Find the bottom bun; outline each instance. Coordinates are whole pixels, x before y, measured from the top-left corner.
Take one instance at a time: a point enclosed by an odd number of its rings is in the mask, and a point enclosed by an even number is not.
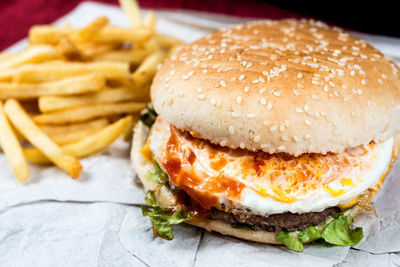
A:
[[[143,185],[145,190],[154,190],[156,198],[161,207],[167,208],[177,204],[177,199],[167,186],[160,186],[157,182],[145,179],[145,174],[152,169],[154,163],[144,158],[140,152],[141,148],[145,145],[149,131],[145,125],[139,121],[134,130],[133,143],[132,142],[131,158],[138,177],[140,181]],[[208,231],[212,231],[246,240],[271,244],[281,244],[275,239],[276,233],[261,230],[257,231],[234,228],[229,224],[219,220],[203,219],[196,218],[185,222],[204,229]],[[360,213],[362,209],[360,206],[356,205],[346,211],[346,215],[354,217]],[[400,135],[396,135],[395,141],[392,165],[397,157],[400,145]],[[377,190],[373,190],[372,198],[379,189],[378,187]],[[380,184],[384,181],[384,177],[381,177]]]

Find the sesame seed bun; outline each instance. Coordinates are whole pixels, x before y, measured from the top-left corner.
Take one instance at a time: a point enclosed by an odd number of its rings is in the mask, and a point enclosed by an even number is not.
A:
[[[162,207],[166,208],[177,205],[177,199],[167,186],[163,185],[161,186],[156,182],[145,178],[146,173],[153,168],[154,163],[144,158],[140,152],[139,152],[146,142],[149,130],[143,123],[140,122],[135,126],[131,152],[131,158],[138,177],[140,181],[143,185],[145,190],[154,190],[157,201]],[[258,231],[238,229],[223,221],[199,218],[194,219],[186,222],[209,231],[212,231],[231,236],[251,241],[273,244],[280,244],[275,240],[276,233],[262,230]],[[345,214],[355,217],[361,212],[362,208],[356,204],[349,210]],[[393,164],[398,155],[400,139],[398,135],[395,142],[392,164]],[[373,198],[378,190],[379,190],[383,181],[386,176],[384,176],[379,183],[379,185],[373,189],[371,197]]]
[[[389,59],[366,42],[356,38],[336,28],[331,28],[321,23],[310,21],[283,20],[279,21],[260,21],[221,30],[183,47],[162,66],[155,79],[151,90],[152,100],[157,113],[165,120],[180,129],[192,132],[197,137],[206,139],[213,143],[232,148],[242,148],[254,151],[259,150],[269,153],[284,152],[289,154],[341,152],[347,148],[354,147],[374,141],[379,142],[392,136],[400,130],[400,87],[399,68]]]

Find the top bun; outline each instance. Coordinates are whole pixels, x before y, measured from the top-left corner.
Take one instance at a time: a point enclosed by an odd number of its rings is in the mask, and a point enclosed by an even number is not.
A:
[[[155,109],[162,118],[178,128],[191,132],[194,136],[208,140],[213,143],[232,148],[241,148],[254,151],[261,150],[269,153],[284,152],[290,154],[340,152],[347,148],[354,147],[374,141],[378,142],[390,137],[400,130],[400,89],[399,68],[389,59],[366,42],[350,35],[337,28],[331,28],[322,23],[305,20],[283,20],[279,21],[260,21],[221,30],[183,47],[163,65],[155,78],[151,91],[152,99]]]

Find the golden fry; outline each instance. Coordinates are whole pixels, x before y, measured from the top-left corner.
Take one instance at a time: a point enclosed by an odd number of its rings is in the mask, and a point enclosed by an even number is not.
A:
[[[61,54],[66,58],[70,60],[81,60],[82,58],[81,52],[76,45],[72,43],[68,36],[64,36],[60,41],[57,46],[57,48],[60,54]]]
[[[26,83],[22,84],[14,83],[0,83],[0,100],[5,100],[10,98],[23,99],[30,99],[37,98],[43,96],[72,95],[98,91],[105,87],[105,81],[104,77],[97,75],[86,75],[84,76],[77,76],[63,79],[58,81],[41,83]]]
[[[91,74],[96,74],[101,75],[108,79],[114,79],[125,78],[130,75],[128,63],[118,62],[110,62],[70,63],[59,61],[54,62],[32,65],[25,65],[18,69],[17,73],[14,76],[14,81],[19,82],[44,82],[58,80],[73,76]]]
[[[100,117],[103,117],[121,114],[127,114],[136,113],[142,110],[146,105],[146,103],[130,102],[122,102],[124,103],[101,104],[89,105],[87,106],[68,109],[51,113],[43,114],[34,117],[34,121],[39,124],[54,124],[52,125],[80,122]]]
[[[135,49],[133,50],[118,50],[106,52],[102,54],[95,55],[92,59],[95,61],[113,61],[128,62],[132,64],[137,65],[141,63],[146,56],[148,52],[144,49]]]
[[[109,23],[109,21],[107,17],[99,17],[85,27],[76,31],[76,32],[70,34],[70,37],[72,41],[78,42],[87,41],[92,39],[101,32],[104,27]]]
[[[28,179],[29,175],[29,170],[27,162],[24,155],[20,144],[4,112],[2,103],[0,101],[0,143],[1,147],[5,154],[11,166],[16,177],[19,182],[24,182]]]
[[[102,118],[98,119],[81,123],[72,124],[66,125],[42,125],[38,127],[49,136],[54,136],[58,135],[69,134],[74,132],[83,130],[89,128],[94,128],[101,129],[105,127],[109,124],[108,120],[105,118]]]
[[[185,44],[182,41],[177,38],[163,34],[158,34],[160,33],[156,34],[155,35],[154,37],[155,39],[161,47],[168,48],[169,48],[182,45],[183,44]]]
[[[143,26],[132,28],[123,28],[112,26],[106,26],[96,36],[95,35],[91,41],[96,42],[122,43],[127,42],[139,43],[145,41],[151,37],[151,32],[148,28]],[[31,27],[29,34],[29,40],[31,44],[46,44],[57,45],[61,39],[65,36],[70,35],[78,30],[68,27],[61,27],[41,25]]]
[[[39,107],[41,112],[46,113],[69,108],[73,108],[81,106],[97,104],[106,103],[112,103],[126,101],[139,101],[143,102],[147,100],[149,95],[149,91],[144,91],[144,88],[138,89],[126,88],[121,88],[103,90],[97,93],[75,96],[44,96],[39,99]]]
[[[91,127],[89,128],[83,129],[76,131],[68,133],[63,134],[49,135],[49,136],[55,143],[59,145],[63,145],[78,141],[93,133],[102,129],[103,128]]]
[[[79,162],[76,158],[67,154],[62,151],[60,147],[56,144],[44,133],[39,129],[29,117],[18,102],[13,99],[11,99],[6,102],[5,107],[5,112],[12,123],[27,140],[33,145],[37,148],[50,160],[73,177],[74,178],[78,177],[82,169],[82,167]]]
[[[36,46],[31,46],[22,52],[15,55],[7,60],[7,59],[0,61],[0,70],[17,67],[23,64],[32,63],[36,63],[48,60],[60,59],[61,57],[57,50],[53,47],[48,45],[40,45]]]
[[[123,118],[101,130],[86,137],[76,142],[66,145],[62,146],[63,151],[78,158],[81,158],[89,156],[105,148],[112,143],[124,132],[131,121],[133,117],[128,116]],[[24,153],[28,160],[34,163],[41,164],[49,164],[50,162],[45,155],[35,148],[27,148],[29,149],[24,149]]]
[[[124,12],[128,17],[133,27],[138,27],[143,25],[139,6],[136,0],[119,0],[119,3]]]
[[[161,51],[158,51],[147,57],[134,73],[131,76],[132,79],[135,85],[139,87],[142,87],[147,84],[151,82],[154,76],[157,71],[158,65],[161,64],[165,57],[165,53]]]

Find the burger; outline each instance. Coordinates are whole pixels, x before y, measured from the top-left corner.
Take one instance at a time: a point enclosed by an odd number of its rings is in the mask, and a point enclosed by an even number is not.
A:
[[[275,244],[283,244],[295,251],[302,251],[304,243],[319,242],[343,246],[355,246],[363,237],[362,228],[353,226],[354,217],[364,209],[373,213],[372,199],[381,187],[399,152],[400,108],[400,89],[399,68],[389,59],[366,42],[350,35],[340,29],[310,20],[282,20],[278,21],[259,21],[223,29],[182,47],[162,65],[151,87],[152,107],[147,107],[135,129],[131,156],[137,174],[147,193],[143,214],[151,218],[155,235],[167,239],[173,238],[170,225],[185,222],[211,231],[252,241]]]

